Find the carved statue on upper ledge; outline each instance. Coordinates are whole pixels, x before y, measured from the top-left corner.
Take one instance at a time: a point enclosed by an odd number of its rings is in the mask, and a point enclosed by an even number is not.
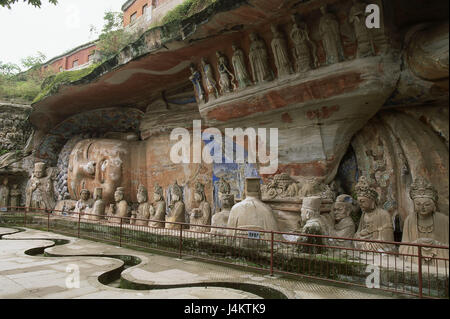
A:
[[[232,59],[232,63],[236,77],[239,87],[241,90],[246,88],[247,87],[252,85],[249,74],[248,74],[245,62],[244,52],[234,44],[233,43],[232,48],[234,53]]]
[[[201,64],[204,76],[205,83],[208,94],[209,101],[213,101],[214,100],[218,97],[219,93],[217,88],[217,84],[214,76],[212,66],[206,61],[206,57],[201,59]]]
[[[340,62],[345,60],[344,52],[341,39],[340,32],[340,28],[339,23],[336,18],[333,14],[327,12],[326,6],[322,6],[320,9],[322,13],[322,16],[319,23],[319,31],[322,41],[326,57],[326,64],[328,65]]]
[[[377,204],[378,194],[375,189],[370,186],[366,177],[362,176],[355,187],[358,202],[361,209],[362,213],[358,230],[354,237],[357,239],[387,241],[394,242],[394,232],[392,219],[389,213],[381,208],[377,208]],[[355,241],[355,247],[360,249],[380,251],[390,251],[394,248],[391,244],[387,244]]]
[[[366,25],[366,15],[365,11],[366,5],[358,0],[353,0],[353,5],[349,13],[349,21],[354,27],[355,34],[357,42],[357,58],[367,57],[368,56],[375,55],[374,41],[373,40],[370,31]]]
[[[286,41],[281,33],[275,25],[271,25],[271,29],[273,33],[273,39],[271,43],[272,48],[274,56],[275,64],[277,68],[278,74],[278,78],[281,78],[285,76],[289,75],[293,73],[292,67],[289,58]]]
[[[250,35],[251,42],[250,49],[249,58],[252,71],[253,77],[255,84],[260,84],[264,82],[271,81],[274,79],[273,71],[271,69],[269,63],[269,58],[265,43],[257,34],[253,32]]]
[[[295,60],[297,72],[305,72],[310,70],[313,66],[314,68],[318,67],[318,59],[316,53],[316,46],[314,42],[310,40],[308,32],[306,23],[297,23],[297,17],[293,14],[292,18],[294,25],[292,30],[290,36],[293,42],[293,55]]]
[[[199,207],[192,210],[190,214],[190,225],[211,225],[211,208],[209,203],[207,202],[204,190],[204,185],[200,183],[197,183],[195,189],[194,197],[197,203],[199,203]],[[205,227],[191,226],[191,230],[202,232],[210,232],[210,228]]]
[[[155,184],[153,197],[154,203],[151,207],[150,212],[150,220],[151,220],[148,225],[151,227],[164,228],[165,226],[165,222],[164,224],[166,212],[166,202],[165,204],[163,189],[157,184]]]
[[[220,51],[217,51],[216,54],[218,63],[219,77],[219,86],[222,94],[229,93],[235,90],[236,88],[235,84],[234,83],[234,76],[230,70],[229,71],[227,59]],[[230,87],[232,86],[233,88]]]
[[[440,246],[449,246],[449,218],[438,211],[438,195],[437,191],[428,181],[421,177],[415,180],[410,189],[410,197],[414,203],[414,212],[410,213],[406,219],[404,225],[402,242]],[[426,262],[430,262],[432,257],[441,258],[449,258],[448,249],[440,249],[423,247],[422,254]],[[417,248],[412,246],[400,245],[400,253],[416,255],[418,254]]]
[[[35,163],[33,173],[31,178],[28,183],[26,193],[26,205],[27,209],[31,208],[35,208],[44,210],[48,211],[53,209],[55,205],[54,197],[53,176],[47,172],[46,164],[42,162],[38,162],[40,163]]]
[[[205,98],[203,89],[202,84],[202,80],[201,73],[195,69],[195,65],[191,63],[190,68],[192,74],[189,79],[193,83],[197,101],[198,105],[199,104],[205,103]]]

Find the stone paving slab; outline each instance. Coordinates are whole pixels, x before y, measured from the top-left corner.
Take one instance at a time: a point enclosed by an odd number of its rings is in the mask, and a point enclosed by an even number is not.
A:
[[[27,229],[27,231],[3,236],[0,245],[0,298],[53,298],[162,299],[256,299],[260,297],[252,293],[236,289],[221,287],[186,287],[186,285],[204,285],[218,283],[248,284],[269,287],[283,293],[286,297],[295,299],[320,298],[376,299],[383,298],[392,298],[391,294],[386,294],[365,289],[356,289],[352,286],[344,287],[328,284],[322,281],[316,281],[267,276],[249,271],[190,259],[180,259],[128,249],[62,235]],[[140,259],[141,263],[122,272],[122,278],[132,283],[156,286],[164,289],[155,289],[144,291],[121,289],[103,285],[98,280],[99,275],[122,266],[124,261],[108,257],[108,255],[130,255]],[[45,249],[47,253],[67,257],[50,257],[28,256],[23,252],[31,248],[52,246],[53,242],[44,239],[67,239],[70,243]],[[77,264],[80,270],[80,288],[68,289],[65,284],[68,275],[66,266]],[[0,228],[0,235],[10,233],[12,229]],[[105,255],[105,257],[77,257],[81,254],[86,255]],[[165,289],[167,285],[180,287]],[[29,240],[33,238],[40,240]]]

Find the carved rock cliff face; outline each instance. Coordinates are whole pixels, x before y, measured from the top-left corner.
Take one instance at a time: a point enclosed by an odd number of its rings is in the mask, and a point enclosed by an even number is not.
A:
[[[409,196],[409,188],[413,181],[420,176],[426,177],[436,188],[439,194],[439,210],[448,216],[449,208],[449,181],[448,118],[448,107],[424,107],[393,110],[379,112],[363,129],[355,135],[352,145],[356,155],[359,173],[369,177],[379,185],[377,190],[380,195],[379,204],[392,214],[398,213],[403,223],[409,213],[413,213],[413,203]]]

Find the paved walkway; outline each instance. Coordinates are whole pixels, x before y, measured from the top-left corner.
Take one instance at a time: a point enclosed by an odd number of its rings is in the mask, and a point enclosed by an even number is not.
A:
[[[387,298],[391,296],[364,289],[331,285],[318,281],[265,276],[245,270],[187,259],[180,260],[175,258],[132,250],[57,234],[27,229],[26,231],[4,236],[0,243],[0,298],[90,298],[123,299],[131,298],[150,299],[256,299],[274,292],[280,293],[290,299],[327,298],[362,299]],[[124,261],[109,257],[92,257],[92,255],[119,256],[117,255],[135,256],[142,262],[123,271],[121,275],[124,281],[141,286],[140,289],[153,288],[150,290],[135,290],[115,288],[114,284],[104,285],[98,281],[99,276],[123,266]],[[31,256],[24,253],[28,250],[46,246],[45,253],[64,257]],[[71,288],[74,268],[79,270],[79,288]],[[64,239],[70,242],[56,247],[51,239]],[[0,228],[0,234],[10,234],[16,230],[7,228]],[[91,255],[82,258],[78,255]]]

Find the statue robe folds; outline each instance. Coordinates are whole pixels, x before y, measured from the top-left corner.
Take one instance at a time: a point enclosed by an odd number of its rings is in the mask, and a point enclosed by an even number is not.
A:
[[[164,201],[159,201],[154,204],[154,205],[150,211],[150,221],[148,225],[151,227],[162,228],[166,227],[164,222],[165,220],[166,209],[166,205]]]
[[[201,201],[199,208],[194,210],[194,211],[191,215],[190,220],[190,224],[193,225],[211,225],[211,209],[209,204],[207,201],[203,201],[202,203]],[[191,229],[195,231],[204,232],[210,232],[210,228],[206,227],[204,227],[192,226]]]
[[[52,210],[55,205],[55,201],[53,197],[53,184],[52,180],[50,176],[39,178],[33,176],[29,181],[27,186],[26,193],[26,207],[33,208],[45,210]]]
[[[358,231],[355,235],[356,239],[374,240],[381,241],[387,241],[394,242],[394,232],[392,220],[390,214],[386,211],[377,207],[371,212],[362,214]],[[354,243],[356,248],[367,250],[382,251],[391,251],[395,248],[390,244],[376,243],[355,241]]]
[[[403,231],[402,243],[411,243],[441,246],[449,246],[449,218],[441,213],[436,212],[433,217],[434,219],[433,228],[420,230],[419,231],[417,217],[415,213],[409,215],[405,221]],[[438,258],[449,258],[449,249],[426,248],[422,248],[422,255],[426,261],[432,261],[429,259],[435,257]],[[418,255],[418,251],[417,247],[404,245],[401,245],[399,250],[401,254],[405,254]]]
[[[167,217],[167,221],[172,223],[176,222],[181,223],[185,223],[185,205],[182,201],[177,201],[173,206],[171,213],[171,215]],[[180,225],[174,224],[166,224],[166,228],[171,229],[180,229]]]

